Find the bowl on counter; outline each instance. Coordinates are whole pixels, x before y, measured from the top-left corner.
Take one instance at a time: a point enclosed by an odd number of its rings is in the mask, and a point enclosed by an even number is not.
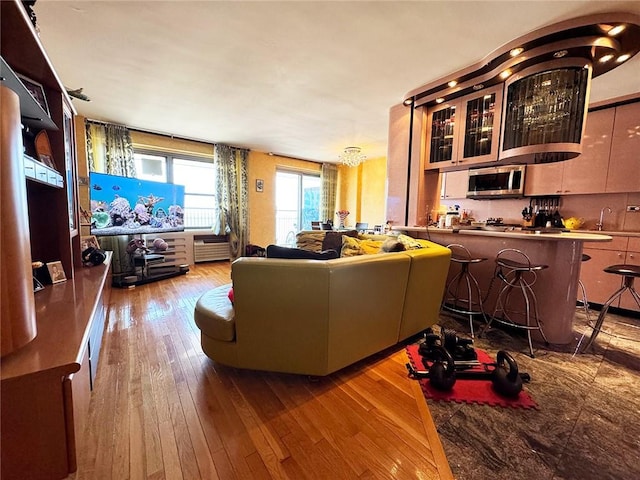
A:
[[[581,217],[580,218],[576,217],[570,217],[568,218],[563,220],[563,222],[566,228],[570,230],[578,230],[584,225],[585,221],[585,219]]]

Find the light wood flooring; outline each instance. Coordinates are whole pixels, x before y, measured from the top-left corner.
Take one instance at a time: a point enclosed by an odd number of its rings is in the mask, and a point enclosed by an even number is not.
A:
[[[193,309],[199,296],[210,288],[230,282],[230,267],[228,261],[195,265],[187,275],[129,289],[112,289],[109,317],[85,434],[79,441],[78,468],[72,479],[453,479],[425,400],[416,382],[407,378],[406,355],[402,346],[378,354],[330,376],[319,378],[241,370],[220,366],[206,357],[199,346],[200,333],[193,321]]]

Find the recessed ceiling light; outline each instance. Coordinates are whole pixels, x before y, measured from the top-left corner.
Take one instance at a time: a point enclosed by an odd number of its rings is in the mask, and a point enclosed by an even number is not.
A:
[[[500,77],[501,79],[505,79],[509,77],[512,73],[510,70],[506,70],[500,73]]]
[[[567,55],[568,53],[568,51],[566,50],[561,50],[559,51],[558,51],[553,54],[554,58],[561,58]]]
[[[626,29],[625,25],[618,25],[608,30],[607,34],[610,36],[616,36]]]
[[[411,105],[412,101],[412,99],[410,98],[406,99],[405,99],[403,103],[406,106]]]
[[[472,87],[474,91],[480,90],[484,88],[484,85],[482,84],[477,84]]]
[[[448,86],[452,88],[456,86],[458,82],[454,80],[453,80],[449,82],[448,81]]]
[[[629,54],[624,54],[620,56],[616,59],[617,64],[618,63],[621,63],[629,59],[631,55]]]
[[[521,54],[524,50],[524,48],[520,47],[519,47],[512,49],[510,52],[510,56],[512,57],[516,57]]]
[[[444,98],[440,97],[435,99],[436,103],[442,103],[444,102]]]
[[[612,54],[608,54],[603,56],[598,60],[600,63],[605,63],[609,61],[614,58],[614,55]]]

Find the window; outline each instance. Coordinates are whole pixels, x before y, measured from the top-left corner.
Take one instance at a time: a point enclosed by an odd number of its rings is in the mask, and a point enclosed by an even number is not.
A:
[[[186,228],[210,228],[214,222],[216,206],[215,192],[216,178],[214,166],[212,160],[182,155],[178,156],[153,153],[137,152],[134,156],[137,178],[154,181],[179,184],[185,186],[185,192],[184,219]]]
[[[276,243],[280,245],[295,246],[295,235],[299,230],[311,230],[311,222],[319,220],[321,180],[318,174],[311,174],[289,171],[277,171],[276,176]]]

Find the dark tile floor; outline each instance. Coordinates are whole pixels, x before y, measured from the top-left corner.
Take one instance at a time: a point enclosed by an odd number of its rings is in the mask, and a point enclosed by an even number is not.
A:
[[[640,479],[640,320],[608,314],[602,331],[589,353],[573,355],[583,331],[588,330],[585,313],[577,308],[573,344],[561,347],[534,344],[536,358],[529,358],[526,337],[493,327],[483,338],[476,338],[475,347],[485,350],[493,356],[502,348],[515,356],[520,372],[528,372],[533,380],[524,387],[539,405],[538,411],[427,400],[456,480],[502,479],[506,480],[533,479],[625,479]],[[442,313],[440,326],[455,329],[461,337],[469,332],[468,320],[456,318]],[[591,311],[591,318],[594,322],[598,312]]]

